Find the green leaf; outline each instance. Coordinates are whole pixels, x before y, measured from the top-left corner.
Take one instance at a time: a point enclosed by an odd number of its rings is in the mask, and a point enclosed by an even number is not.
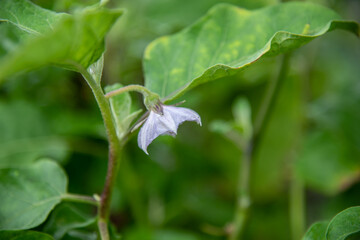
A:
[[[210,130],[216,133],[218,133],[224,135],[225,135],[232,131],[234,127],[232,123],[221,120],[215,120],[211,122],[209,126]]]
[[[5,3],[7,7],[0,10],[0,18],[4,21],[8,21],[23,30],[23,34],[29,35],[28,39],[15,49],[0,59],[0,82],[5,78],[19,71],[32,69],[46,65],[53,64],[76,71],[80,68],[87,68],[101,57],[104,51],[104,38],[107,33],[116,20],[122,15],[123,11],[118,9],[111,10],[100,7],[87,8],[72,15],[61,14],[59,18],[57,14],[40,8],[26,0],[4,0],[1,4]]]
[[[325,235],[328,223],[328,221],[321,221],[323,222],[318,222],[313,224],[308,230],[302,240],[325,240]]]
[[[49,220],[46,224],[44,228],[44,232],[51,234],[55,239],[62,239],[66,234],[75,229],[83,228],[88,226],[96,222],[96,218],[88,216],[76,208],[68,204],[62,204],[54,210]]]
[[[101,55],[101,56],[96,62],[89,66],[88,71],[99,86],[101,85],[101,81],[103,69],[104,63],[104,54]]]
[[[37,36],[52,30],[55,26],[62,18],[66,17],[67,14],[63,13],[56,13],[42,8],[34,4],[29,1],[21,0],[2,0],[2,6],[0,9],[0,21],[8,22],[13,24],[24,32],[24,34],[33,35]]]
[[[239,127],[242,134],[246,139],[250,139],[252,136],[253,129],[252,124],[252,117],[251,108],[250,104],[246,98],[239,98],[234,101],[233,108],[232,107],[234,118],[235,124]]]
[[[359,34],[359,26],[356,22],[342,21],[336,13],[324,7],[304,2],[290,2],[268,7],[258,10],[250,11],[227,4],[220,4],[211,9],[206,15],[193,25],[176,34],[159,38],[150,44],[147,48],[144,55],[145,85],[148,89],[159,94],[165,100],[170,101],[195,86],[206,82],[235,74],[263,56],[276,55],[299,47],[331,30],[338,29],[344,29]]]
[[[128,92],[126,92],[110,98],[111,109],[116,122],[117,130],[117,134],[119,138],[122,138],[124,135],[129,129],[130,125],[135,118],[141,113],[141,110],[136,111],[131,113],[131,107],[132,103],[130,95]],[[108,93],[109,92],[120,88],[124,86],[119,83],[110,86],[106,86],[105,88],[105,92]]]
[[[330,222],[327,229],[326,235],[326,239],[329,240],[344,240],[351,235],[360,232],[360,207],[351,207],[341,212],[334,217]]]
[[[49,213],[61,200],[62,195],[65,194],[67,186],[67,179],[66,175],[59,165],[52,161],[48,160],[41,160],[29,166],[20,168],[14,168],[0,169],[0,230],[16,230],[32,228],[39,225],[46,219]]]
[[[9,240],[55,240],[51,236],[43,233],[32,231],[0,231],[0,239]]]

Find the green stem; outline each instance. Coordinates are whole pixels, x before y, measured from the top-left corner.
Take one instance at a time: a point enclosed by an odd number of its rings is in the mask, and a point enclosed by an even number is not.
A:
[[[254,134],[250,140],[248,141],[243,150],[244,155],[239,173],[238,192],[236,211],[233,223],[233,228],[229,236],[229,240],[238,240],[240,238],[245,226],[248,213],[250,207],[251,199],[249,188],[250,188],[249,183],[251,168],[251,162],[259,146],[259,140],[264,131],[269,120],[269,117],[274,107],[279,90],[287,74],[289,65],[290,54],[285,54],[282,59],[282,62],[278,78],[271,82],[266,92],[254,125]]]
[[[110,208],[111,199],[116,178],[118,168],[120,160],[119,155],[122,147],[116,133],[116,126],[112,116],[109,102],[100,86],[96,82],[88,72],[79,66],[79,70],[89,85],[92,90],[101,112],[108,138],[109,144],[109,156],[108,167],[105,185],[101,197],[100,201],[100,205],[98,209],[98,224],[100,235],[102,240],[109,240],[108,225],[109,214]]]
[[[125,92],[131,91],[135,91],[140,93],[144,95],[151,95],[155,94],[153,93],[149,90],[143,86],[139,85],[127,85],[127,86],[120,88],[116,90],[114,90],[106,94],[105,97],[108,98],[118,95]]]
[[[251,202],[250,201],[249,182],[252,153],[252,145],[253,144],[249,143],[244,150],[244,155],[241,162],[239,173],[240,173],[238,178],[237,203],[234,221],[233,224],[233,228],[229,238],[231,240],[238,240],[241,235],[244,229],[245,224]]]
[[[278,94],[283,81],[286,77],[288,71],[289,65],[290,54],[286,54],[282,56],[282,61],[280,71],[278,77],[269,83],[269,86],[266,93],[255,121],[254,128],[254,134],[256,138],[262,133],[263,133],[263,129],[265,129],[268,122],[270,116],[269,112],[273,109],[275,103],[276,97]]]
[[[305,227],[305,223],[304,202],[304,188],[303,184],[301,180],[295,176],[294,175],[291,181],[290,192],[290,221],[292,238],[293,240],[297,240],[301,239],[304,233]]]
[[[77,202],[80,203],[91,204],[97,206],[99,206],[99,201],[98,201],[94,198],[90,196],[88,196],[76,194],[67,193],[61,197],[63,201]]]

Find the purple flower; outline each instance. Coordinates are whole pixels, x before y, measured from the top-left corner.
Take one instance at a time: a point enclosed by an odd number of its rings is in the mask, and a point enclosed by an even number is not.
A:
[[[194,111],[190,109],[186,108],[159,104],[154,110],[150,110],[149,115],[145,122],[141,128],[138,135],[138,144],[141,149],[148,155],[147,149],[148,145],[156,138],[161,135],[167,135],[176,136],[178,126],[186,121],[196,121],[201,127],[201,120],[199,115]]]

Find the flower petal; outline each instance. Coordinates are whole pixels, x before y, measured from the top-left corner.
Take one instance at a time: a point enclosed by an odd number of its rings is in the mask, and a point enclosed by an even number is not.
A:
[[[148,154],[147,149],[148,145],[156,138],[161,135],[168,135],[175,136],[177,131],[177,128],[175,123],[171,117],[170,113],[165,113],[162,115],[156,113],[152,111],[151,110],[149,116],[147,119],[144,124],[141,128],[138,135],[138,146],[147,154]]]
[[[170,114],[176,125],[176,127],[177,129],[179,125],[186,121],[194,121],[198,123],[201,127],[201,119],[199,115],[194,111],[188,108],[179,107],[169,106],[163,106],[163,111],[166,112],[170,113]]]
[[[194,111],[190,109],[186,108],[170,106],[162,105],[163,110],[163,114],[158,114],[154,111],[150,111],[149,116],[140,130],[138,137],[138,144],[141,149],[148,155],[147,149],[148,145],[156,138],[161,135],[167,135],[176,136],[178,126],[185,121],[194,121],[201,125],[201,120],[199,115]]]

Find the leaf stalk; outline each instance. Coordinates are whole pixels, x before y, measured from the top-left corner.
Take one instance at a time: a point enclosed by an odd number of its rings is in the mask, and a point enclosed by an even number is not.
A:
[[[89,204],[97,206],[99,206],[99,201],[98,201],[94,198],[90,196],[75,194],[68,193],[64,195],[60,198],[64,201],[76,202],[81,203]]]
[[[108,222],[110,211],[110,204],[120,161],[120,153],[124,142],[119,140],[116,133],[116,125],[111,112],[109,100],[105,96],[103,91],[93,78],[90,73],[85,70],[86,69],[80,67],[79,70],[90,87],[94,95],[101,112],[109,142],[109,154],[108,167],[105,184],[100,200],[100,204],[98,210],[98,226],[100,234],[102,240],[109,240],[108,226]]]

